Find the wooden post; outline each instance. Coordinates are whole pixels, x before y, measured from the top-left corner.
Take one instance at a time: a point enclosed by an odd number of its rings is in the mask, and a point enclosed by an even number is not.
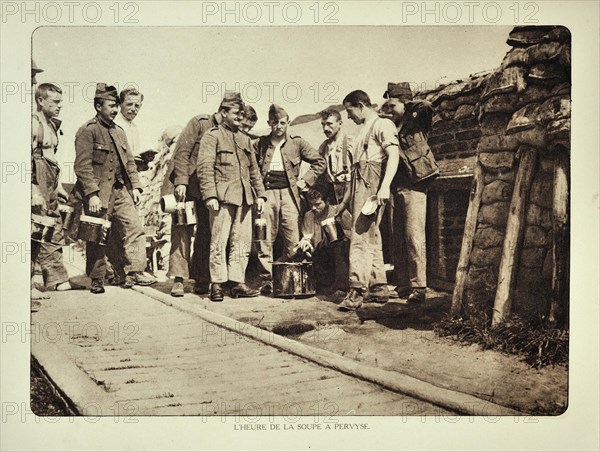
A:
[[[568,158],[566,154],[566,150],[560,150],[555,162],[554,170],[553,193],[553,209],[552,213],[553,225],[553,246],[552,250],[553,262],[552,287],[552,294],[549,318],[550,323],[555,324],[560,320],[564,320],[564,310],[567,305],[567,300],[563,300],[563,297],[568,297],[566,290],[567,284],[567,273],[569,254],[568,239],[569,241],[568,224],[568,207],[569,203]]]
[[[484,178],[481,164],[477,160],[474,170],[474,174],[471,189],[469,205],[465,222],[465,225],[459,260],[457,267],[450,314],[453,316],[460,314],[463,304],[464,288],[469,267],[470,258],[480,205],[484,186]]]
[[[503,250],[499,269],[498,280],[492,319],[492,326],[496,325],[504,321],[510,313],[512,300],[514,282],[518,264],[518,260],[524,229],[525,210],[535,169],[537,157],[537,149],[523,144],[519,149],[520,155],[520,162],[516,178],[507,222],[506,233],[503,245]]]

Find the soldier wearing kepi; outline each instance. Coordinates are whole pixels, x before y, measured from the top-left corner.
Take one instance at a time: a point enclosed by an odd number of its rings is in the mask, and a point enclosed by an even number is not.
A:
[[[209,256],[210,252],[210,233],[209,214],[200,194],[200,186],[197,173],[198,153],[201,139],[208,130],[218,126],[222,121],[222,104],[218,112],[211,115],[201,114],[192,118],[180,134],[176,144],[174,154],[169,163],[163,187],[174,185],[174,194],[178,202],[191,201],[195,203],[197,219],[193,253],[191,249],[191,242],[194,231],[194,225],[171,225],[171,243],[168,276],[174,277],[174,283],[171,290],[171,295],[175,297],[182,297],[184,293],[183,280],[190,277],[195,281],[193,290],[195,294],[201,295],[209,293],[210,283]]]
[[[371,301],[386,302],[389,296],[383,258],[382,242],[379,226],[386,204],[390,198],[390,187],[398,166],[399,156],[399,145],[394,124],[391,120],[379,117],[371,104],[369,96],[363,91],[357,90],[348,94],[343,102],[349,118],[362,126],[355,140],[355,162],[352,169],[351,186],[346,192],[338,213],[351,206],[353,219],[350,243],[350,291],[339,307],[340,310],[355,310],[361,307],[363,301]],[[376,196],[378,208],[376,212],[369,215],[361,211],[371,196]]]
[[[268,115],[271,133],[258,139],[254,144],[261,173],[267,193],[266,215],[267,223],[267,240],[259,243],[260,276],[262,281],[261,292],[266,295],[272,291],[272,278],[273,244],[279,232],[282,232],[284,252],[284,260],[292,257],[296,250],[296,246],[299,241],[299,221],[301,209],[300,190],[305,191],[312,187],[325,170],[326,165],[325,160],[308,142],[297,136],[288,135],[289,116],[284,109],[276,105],[271,105]],[[300,179],[300,168],[302,160],[311,164],[309,169]]]
[[[118,110],[119,96],[116,88],[98,82],[94,99],[94,105],[97,115],[82,126],[78,131],[75,138],[75,148],[76,154],[74,168],[77,179],[73,194],[74,199],[83,202],[85,212],[91,215],[101,216],[106,212],[112,216],[112,220],[120,223],[124,233],[124,249],[126,278],[124,288],[131,288],[134,284],[147,285],[156,281],[145,276],[143,272],[146,267],[145,235],[135,206],[139,204],[142,189],[139,180],[134,159],[128,146],[125,131],[113,122]],[[106,272],[105,246],[87,241],[86,252],[86,272],[92,280],[91,292],[95,294],[104,293],[104,280]]]
[[[208,209],[211,229],[210,270],[212,287],[210,297],[213,302],[223,301],[223,284],[230,281],[236,284],[230,289],[232,298],[258,296],[259,292],[252,289],[245,284],[245,274],[251,247],[252,235],[252,204],[256,203],[257,212],[261,214],[266,196],[249,136],[239,130],[241,120],[244,114],[244,105],[238,93],[227,95],[222,101],[220,111],[222,123],[209,131],[201,138],[197,167],[201,195]],[[227,256],[228,244],[230,249]]]
[[[395,203],[394,215],[398,217],[394,219],[394,240],[399,241],[395,254],[395,266],[398,283],[397,291],[400,297],[408,296],[408,301],[424,302],[426,295],[426,214],[427,190],[430,184],[439,174],[439,169],[432,152],[427,143],[433,116],[433,111],[429,103],[424,101],[413,101],[413,94],[409,84],[404,83],[389,83],[383,98],[388,98],[387,106],[397,127],[400,146],[400,164],[392,185]]]

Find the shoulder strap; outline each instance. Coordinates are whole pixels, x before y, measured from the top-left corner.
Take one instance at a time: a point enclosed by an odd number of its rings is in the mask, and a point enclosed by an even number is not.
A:
[[[356,162],[360,161],[360,156],[361,158],[363,154],[366,154],[368,160],[368,147],[369,141],[373,131],[375,125],[381,118],[377,117],[372,123],[368,131],[368,132],[365,136],[362,153],[356,161]]]
[[[37,120],[38,124],[38,128],[36,142],[36,149],[42,151],[43,147],[44,133],[44,127],[37,114],[33,114],[33,117]]]
[[[348,173],[348,142],[347,137],[345,134],[343,138],[343,142],[342,147],[343,145],[342,153],[343,169],[344,173]]]

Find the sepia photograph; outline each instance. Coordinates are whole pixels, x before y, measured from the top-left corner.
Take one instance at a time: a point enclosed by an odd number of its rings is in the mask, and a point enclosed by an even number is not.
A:
[[[598,99],[598,67],[586,58],[571,21],[545,20],[544,2],[340,2],[2,2],[2,25],[27,24],[15,69],[26,79],[9,76],[4,63],[18,54],[3,43],[2,108],[2,424],[20,423],[95,430],[94,439],[74,447],[101,451],[104,439],[127,450],[170,450],[178,439],[187,442],[182,450],[238,448],[247,440],[249,450],[321,450],[328,442],[310,442],[330,435],[331,449],[365,448],[379,437],[411,430],[408,450],[457,450],[459,432],[481,428],[479,450],[502,450],[502,443],[485,443],[486,432],[507,440],[506,449],[564,450],[558,426],[582,417],[581,391],[597,400],[597,357],[591,361],[583,337],[596,341],[598,334],[581,327],[582,316],[597,326],[597,276],[585,290],[580,282],[597,268],[598,194],[575,195],[597,178],[597,123],[587,142],[580,134],[599,112],[582,110],[577,98]],[[15,388],[25,400],[8,395],[7,369],[13,359],[28,370]],[[543,426],[549,436],[537,446],[516,440]],[[122,439],[130,432],[160,439],[153,446]],[[196,443],[179,433],[194,428]],[[31,159],[22,152],[30,139]],[[582,248],[594,259],[586,266]],[[446,448],[432,442],[451,439]],[[598,421],[597,407],[587,421]]]
[[[84,381],[99,397],[77,399],[63,386],[65,411],[83,414],[116,405],[130,415],[370,415],[503,414],[560,415],[568,406],[569,157],[570,153],[571,34],[562,26],[486,27],[372,27],[176,28],[39,28],[32,37],[32,82],[36,88],[32,128],[32,318],[42,335],[61,336],[56,342],[32,343],[32,374],[40,385],[78,374],[75,392]],[[381,43],[386,40],[400,44],[394,58]],[[38,414],[46,414],[42,397]],[[132,50],[135,42],[148,51]]]

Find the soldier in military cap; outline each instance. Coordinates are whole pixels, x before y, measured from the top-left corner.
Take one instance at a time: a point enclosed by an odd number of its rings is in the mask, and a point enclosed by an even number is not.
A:
[[[269,107],[268,123],[271,128],[271,134],[260,137],[254,144],[261,173],[267,193],[266,217],[267,221],[267,240],[259,244],[260,275],[262,280],[261,291],[264,295],[272,291],[272,279],[273,243],[281,231],[282,234],[285,260],[293,256],[299,241],[299,221],[301,209],[300,190],[304,191],[313,186],[326,169],[325,159],[306,141],[300,137],[287,134],[289,116],[283,108],[274,104]],[[311,164],[309,169],[300,179],[300,168],[302,160]]]
[[[244,105],[239,94],[225,95],[220,107],[221,124],[205,133],[201,140],[198,155],[197,171],[200,184],[200,193],[209,211],[209,218],[211,229],[210,260],[211,290],[210,297],[213,302],[223,301],[223,284],[229,281],[235,283],[230,292],[233,298],[258,296],[259,292],[252,289],[245,284],[245,274],[251,247],[252,235],[252,205],[256,203],[257,212],[261,214],[266,196],[250,138],[238,129],[244,114]],[[228,245],[230,249],[227,254]]]
[[[211,233],[210,235],[209,213],[200,194],[200,187],[197,172],[198,153],[201,139],[207,131],[221,124],[222,120],[222,109],[227,105],[221,104],[219,110],[212,115],[202,114],[194,116],[188,123],[179,136],[173,156],[170,160],[163,185],[162,196],[174,189],[174,195],[179,202],[188,201],[195,202],[197,221],[195,229],[194,248],[192,254],[191,243],[194,230],[194,225],[171,225],[171,243],[168,276],[174,277],[174,283],[171,290],[171,295],[175,297],[182,297],[184,293],[183,280],[190,277],[195,280],[193,290],[196,294],[201,295],[209,293],[211,277],[209,263]],[[225,98],[231,97],[233,93],[225,92]]]
[[[32,61],[31,59],[31,84],[34,89],[37,84],[36,75],[39,73],[44,72],[44,70],[38,67],[33,59]]]
[[[102,216],[108,213],[112,216],[112,220],[120,223],[125,236],[124,247],[126,277],[124,287],[129,288],[135,284],[146,285],[156,282],[142,273],[146,267],[145,236],[143,228],[135,207],[140,201],[142,188],[139,180],[133,155],[129,148],[124,130],[113,122],[118,112],[119,99],[117,88],[98,82],[93,103],[97,114],[76,132],[75,143],[76,156],[74,168],[77,179],[73,195],[76,200],[83,202],[85,212],[91,215]],[[91,292],[95,294],[104,293],[104,279],[106,272],[106,260],[104,246],[91,242],[87,242],[86,251],[86,272],[92,280]]]
[[[399,243],[394,254],[396,274],[398,281],[397,293],[402,297],[408,297],[408,301],[424,302],[426,295],[426,216],[427,190],[430,184],[439,174],[438,166],[427,142],[432,123],[433,111],[429,103],[424,101],[413,101],[413,94],[410,86],[407,82],[397,83],[390,82],[384,96],[387,100],[387,108],[398,129],[401,163],[392,184],[395,204],[394,215],[394,239]]]

